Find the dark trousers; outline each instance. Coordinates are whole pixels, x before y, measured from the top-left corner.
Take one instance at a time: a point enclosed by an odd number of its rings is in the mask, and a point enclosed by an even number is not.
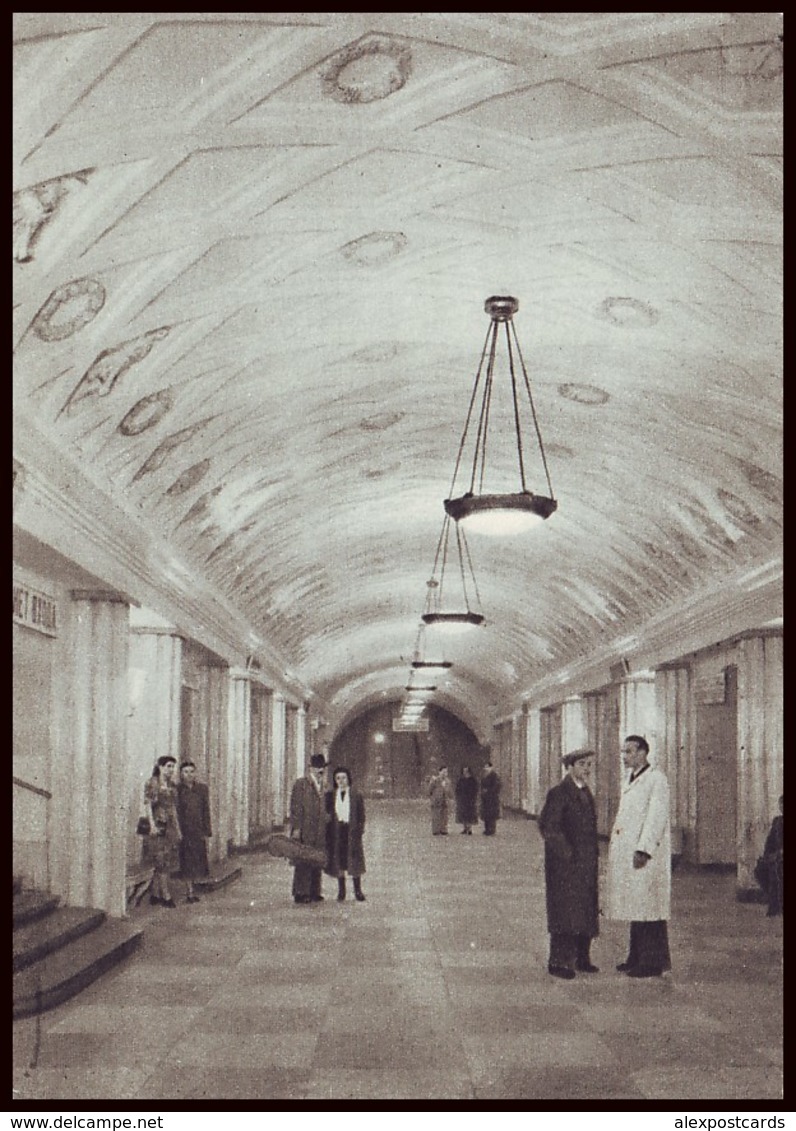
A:
[[[298,862],[294,868],[292,891],[293,896],[303,899],[316,900],[321,896],[322,868]]]
[[[550,935],[549,965],[573,969],[577,966],[590,965],[590,953],[591,937],[587,935],[555,932]]]
[[[487,817],[484,817],[484,835],[494,835],[496,830],[496,823],[497,819],[496,816],[491,816]]]
[[[770,862],[768,877],[768,916],[783,915],[783,861],[781,857]]]
[[[630,941],[627,962],[629,966],[660,970],[671,970],[671,962],[668,939],[668,926],[665,920],[656,921],[632,921],[630,925]]]

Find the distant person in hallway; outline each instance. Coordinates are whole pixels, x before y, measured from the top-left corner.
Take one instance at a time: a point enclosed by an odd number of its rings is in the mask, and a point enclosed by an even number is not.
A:
[[[333,775],[334,788],[327,792],[325,798],[327,818],[326,832],[327,862],[326,873],[338,880],[338,902],[346,899],[346,877],[350,876],[353,881],[354,894],[357,901],[364,902],[366,898],[361,889],[361,877],[366,871],[363,846],[363,834],[365,826],[365,804],[361,793],[353,788],[350,770],[341,766],[335,769]]]
[[[180,781],[177,786],[176,805],[182,837],[180,844],[180,873],[186,884],[186,901],[191,904],[199,901],[194,888],[195,881],[205,878],[209,875],[207,840],[212,834],[208,786],[196,780],[196,769],[194,761],[186,760],[180,764]]]
[[[290,836],[301,843],[326,852],[326,811],[324,797],[325,760],[322,754],[313,754],[305,774],[295,782],[291,792],[290,805]],[[295,903],[313,903],[322,901],[322,865],[315,865],[297,861],[294,865],[292,892]]]
[[[485,826],[483,832],[487,836],[494,835],[496,830],[496,823],[500,816],[500,801],[501,781],[491,762],[487,761],[484,766],[480,784],[480,799],[481,817]]]
[[[671,861],[670,817],[670,791],[665,773],[648,762],[649,747],[645,737],[629,734],[621,748],[624,766],[631,772],[622,789],[619,807],[611,835],[609,847],[605,912],[608,918],[630,921],[629,953],[625,961],[617,965],[617,970],[635,978],[659,976],[671,968],[668,938],[668,920],[670,915]]]
[[[144,844],[145,859],[153,866],[153,876],[150,894],[150,903],[172,908],[177,907],[170,891],[170,874],[178,865],[178,847],[181,837],[181,832],[176,805],[176,786],[173,780],[177,765],[175,757],[163,756],[157,760],[150,778],[146,783],[144,795],[151,812],[151,832]]]
[[[453,798],[453,791],[448,775],[447,767],[441,766],[437,772],[432,774],[428,787],[428,794],[431,804],[431,817],[432,835],[448,835],[449,805]]]
[[[598,842],[595,802],[588,783],[592,771],[594,752],[588,749],[577,749],[565,755],[562,761],[568,775],[548,792],[539,820],[539,830],[544,839],[547,923],[550,940],[548,972],[556,978],[574,979],[577,971],[597,974],[598,968],[592,964],[590,954],[591,940],[598,935]]]
[[[455,791],[456,811],[456,823],[463,825],[462,834],[472,835],[472,826],[478,822],[478,799],[479,785],[469,766],[464,766],[456,783]]]
[[[783,800],[783,796],[779,797],[780,814],[774,817],[766,840],[761,861],[764,872],[761,882],[768,896],[768,906],[767,915],[771,917],[783,915]]]

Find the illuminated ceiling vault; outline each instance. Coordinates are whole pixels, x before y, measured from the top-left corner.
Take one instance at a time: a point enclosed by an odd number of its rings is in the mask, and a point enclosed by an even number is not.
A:
[[[757,619],[778,613],[781,535],[781,293],[782,27],[777,13],[27,13],[15,14],[14,316],[15,404],[105,492],[161,538],[185,570],[238,609],[331,718],[404,686],[475,369],[488,323],[482,304],[491,293],[518,296],[515,322],[530,373],[559,509],[542,527],[517,539],[470,541],[487,625],[459,647],[441,700],[477,722],[584,680],[586,669],[634,651],[639,663],[666,659],[667,641],[721,621],[722,608],[763,593]]]

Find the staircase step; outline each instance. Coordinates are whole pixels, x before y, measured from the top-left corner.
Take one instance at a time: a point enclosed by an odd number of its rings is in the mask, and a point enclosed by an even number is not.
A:
[[[13,975],[13,1015],[15,1019],[30,1016],[53,1008],[76,994],[137,949],[143,939],[143,931],[127,922],[107,919],[101,926],[77,939],[32,965]]]
[[[33,921],[15,930],[13,934],[13,969],[17,971],[31,965],[63,946],[100,926],[106,919],[105,912],[91,908],[64,907],[53,910],[47,917]]]
[[[13,895],[13,927],[15,928],[23,926],[47,915],[57,908],[60,902],[60,897],[36,891],[26,891]]]

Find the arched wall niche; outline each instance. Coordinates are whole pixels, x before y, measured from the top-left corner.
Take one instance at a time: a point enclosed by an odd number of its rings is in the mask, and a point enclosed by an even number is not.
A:
[[[446,764],[453,782],[457,779],[463,765],[468,765],[478,775],[487,757],[486,749],[470,726],[454,713],[433,704],[427,710],[429,731],[393,731],[393,718],[397,716],[400,704],[397,699],[364,709],[339,729],[330,744],[329,756],[332,769],[342,764],[349,769],[356,784],[366,797],[396,800],[425,797],[425,789],[430,773]]]

